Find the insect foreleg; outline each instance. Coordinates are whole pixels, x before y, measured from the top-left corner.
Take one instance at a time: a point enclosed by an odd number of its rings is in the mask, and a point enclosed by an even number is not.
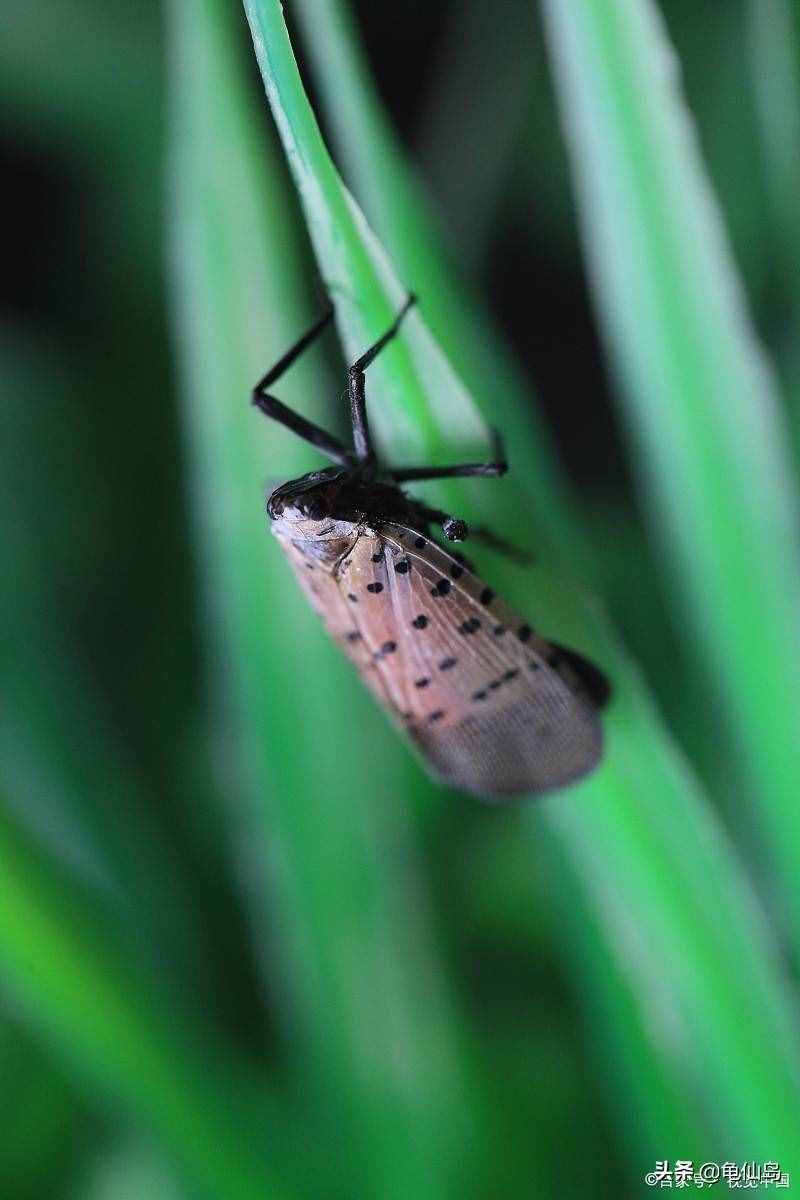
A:
[[[334,462],[344,466],[353,466],[353,454],[336,438],[305,418],[291,410],[275,397],[265,392],[259,390],[260,386],[252,392],[252,402],[265,415],[290,429],[299,436],[316,447]]]
[[[277,382],[293,363],[324,330],[334,317],[334,307],[329,307],[324,316],[296,342],[274,365],[263,377],[254,390],[254,394],[264,391]]]
[[[352,455],[335,437],[288,408],[266,390],[280,378],[311,343],[317,338],[330,322],[334,314],[331,307],[320,320],[290,348],[264,376],[252,391],[252,402],[265,415],[289,428],[299,436],[313,445],[339,465],[352,465]]]
[[[416,302],[416,297],[410,293],[407,299],[392,325],[348,370],[348,385],[355,454],[359,462],[368,462],[375,456],[370,437],[366,407],[364,372],[387,343],[395,337],[402,321],[409,310]]]

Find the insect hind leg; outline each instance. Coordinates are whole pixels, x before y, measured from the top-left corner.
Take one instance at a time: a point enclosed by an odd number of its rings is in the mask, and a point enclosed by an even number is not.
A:
[[[399,468],[390,472],[397,483],[461,477],[498,477],[504,475],[508,469],[503,442],[499,431],[493,429],[492,434],[493,459],[485,463],[467,463],[441,467],[425,466],[417,467]]]
[[[332,435],[310,421],[291,410],[275,397],[265,392],[254,389],[252,396],[252,402],[263,414],[290,429],[297,435],[317,448],[335,463],[344,466],[351,466],[354,458],[349,450]]]

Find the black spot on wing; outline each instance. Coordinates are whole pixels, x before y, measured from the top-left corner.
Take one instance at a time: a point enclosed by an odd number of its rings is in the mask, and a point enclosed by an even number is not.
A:
[[[384,682],[385,701],[402,720],[436,775],[465,790],[498,796],[549,789],[579,777],[596,763],[603,745],[595,708],[608,692],[603,675],[575,653],[547,642],[467,567],[462,580],[453,572],[453,552],[413,530],[401,530],[388,523],[385,559],[409,560],[411,571],[381,575],[390,603],[364,601],[352,616],[368,620],[364,635],[374,653],[388,637],[397,639],[399,653],[387,661],[382,655],[372,662]],[[465,637],[461,628],[477,621],[477,630]],[[377,546],[373,541],[366,555],[367,562]],[[376,637],[367,632],[374,620]],[[427,625],[416,623],[424,615]]]

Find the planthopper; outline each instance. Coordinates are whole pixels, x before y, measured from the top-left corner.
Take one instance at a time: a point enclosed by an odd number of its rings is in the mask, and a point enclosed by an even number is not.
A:
[[[399,329],[415,298],[410,295],[389,330],[347,370],[353,448],[281,404],[268,390],[333,319],[332,309],[281,358],[252,391],[253,404],[309,442],[335,465],[290,481],[270,492],[266,502],[272,530],[282,546],[307,597],[382,707],[419,753],[430,774],[451,787],[495,800],[562,787],[595,768],[602,754],[601,710],[610,692],[603,674],[582,655],[546,639],[504,603],[462,557],[432,537],[431,528],[440,529],[445,543],[464,541],[469,532],[465,522],[412,498],[403,486],[414,481],[469,476],[500,476],[507,470],[499,443],[493,462],[393,469],[378,462],[369,432],[364,373]]]

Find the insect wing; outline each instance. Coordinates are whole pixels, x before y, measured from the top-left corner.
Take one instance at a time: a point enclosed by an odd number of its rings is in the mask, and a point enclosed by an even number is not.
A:
[[[396,639],[402,669],[408,732],[435,774],[450,785],[474,793],[498,796],[549,790],[577,779],[597,765],[603,745],[598,710],[600,674],[580,657],[541,638],[494,594],[478,577],[439,546],[416,532],[390,526],[385,532],[385,576],[395,617]]]
[[[304,593],[323,621],[329,634],[345,652],[381,705],[388,708],[392,715],[399,719],[395,697],[387,690],[383,677],[379,672],[377,648],[391,636],[391,629],[386,629],[383,617],[387,610],[381,605],[370,606],[367,613],[356,607],[360,600],[353,588],[364,589],[365,597],[371,597],[364,585],[372,580],[373,567],[371,563],[370,538],[354,536],[351,551],[343,556],[348,567],[333,573],[298,546],[282,539],[281,544]],[[362,556],[366,560],[363,573],[358,567]],[[359,577],[364,573],[369,574],[363,586]],[[362,621],[367,627],[362,631]]]
[[[424,535],[400,526],[385,525],[379,534],[361,530],[332,572],[294,546],[283,544],[300,583],[336,641],[342,646],[375,696],[415,744],[433,774],[450,786],[480,795],[499,797],[550,790],[580,778],[597,764],[603,746],[598,711],[602,676],[579,656],[541,638],[465,566]]]

